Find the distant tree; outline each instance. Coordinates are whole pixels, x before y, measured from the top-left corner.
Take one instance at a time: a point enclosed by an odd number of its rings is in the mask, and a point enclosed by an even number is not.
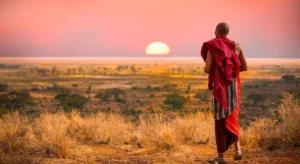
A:
[[[0,107],[4,108],[5,109],[13,110],[20,109],[28,105],[29,106],[34,105],[34,103],[31,96],[29,91],[27,90],[24,90],[20,91],[14,91],[7,94],[0,95]]]
[[[165,99],[164,104],[170,105],[175,109],[182,109],[184,105],[187,101],[188,100],[184,97],[180,95],[176,92],[174,92],[171,94],[166,95],[166,101]]]
[[[6,84],[0,83],[0,92],[6,91],[8,89],[8,85]]]
[[[287,82],[295,81],[296,78],[295,75],[284,75],[284,77],[283,75],[281,79]]]
[[[248,95],[247,98],[253,100],[256,105],[258,103],[256,102],[265,101],[267,99],[267,98],[268,97],[263,94],[252,93]]]
[[[57,74],[57,70],[58,71],[56,67],[54,66],[53,65],[51,72],[51,74],[52,76]]]
[[[66,111],[69,111],[73,109],[77,109],[81,110],[85,107],[84,106],[88,101],[89,100],[85,97],[81,95],[75,94],[70,95],[68,94],[60,94],[56,96],[55,99],[59,101],[62,106],[63,106]]]
[[[135,73],[138,71],[135,66],[132,66],[130,67],[132,72]]]
[[[71,90],[67,88],[54,84],[52,87],[47,87],[46,90],[52,92],[56,92],[60,94],[67,94],[71,93]]]

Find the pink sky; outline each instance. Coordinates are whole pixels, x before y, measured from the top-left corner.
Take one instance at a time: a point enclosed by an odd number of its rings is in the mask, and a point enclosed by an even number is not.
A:
[[[145,51],[147,45],[154,41],[162,41],[169,45],[171,50],[170,57],[186,56],[199,57],[201,47],[203,42],[213,38],[215,26],[222,21],[229,23],[231,27],[229,38],[242,44],[247,57],[300,57],[300,52],[298,48],[300,41],[300,0],[294,0],[169,0],[13,0],[0,0],[0,56],[60,56],[101,57],[106,56],[110,57],[119,56],[146,56]]]

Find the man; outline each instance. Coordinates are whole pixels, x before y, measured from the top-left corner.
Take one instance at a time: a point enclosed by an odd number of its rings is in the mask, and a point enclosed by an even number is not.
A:
[[[229,25],[223,22],[218,24],[215,30],[215,34],[216,38],[204,43],[201,50],[201,56],[206,63],[204,69],[205,73],[209,74],[209,79],[208,88],[213,91],[213,110],[212,110],[215,121],[215,132],[218,156],[212,160],[208,160],[208,162],[215,163],[225,163],[223,155],[228,149],[230,145],[234,144],[235,148],[235,153],[234,160],[241,160],[242,157],[239,140],[239,134],[238,115],[240,103],[240,84],[239,73],[242,71],[247,71],[247,64],[242,50],[239,44],[232,41],[227,38],[229,31]]]

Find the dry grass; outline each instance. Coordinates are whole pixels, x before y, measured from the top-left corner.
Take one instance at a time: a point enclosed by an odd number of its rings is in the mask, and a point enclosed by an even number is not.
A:
[[[66,116],[64,113],[60,112],[59,113],[53,114],[44,114],[34,122],[34,125],[33,125],[35,133],[40,142],[40,147],[44,150],[46,154],[54,155],[57,157],[61,158],[65,158],[69,156],[70,155],[70,151],[72,147],[75,147],[76,143],[74,139],[72,138],[68,132],[69,124],[70,126],[70,121]]]
[[[298,103],[294,100],[293,96],[289,94],[285,94],[284,99],[278,110],[283,120],[280,122],[276,119],[260,119],[256,121],[251,123],[251,124],[247,129],[242,131],[242,137],[241,144],[247,147],[262,147],[271,149],[276,148],[287,146],[292,146],[296,144],[300,144],[300,107]]]
[[[0,147],[1,145],[0,153],[9,153],[21,151],[25,151],[29,148],[33,146],[35,146],[35,137],[32,130],[32,127],[26,117],[20,115],[16,112],[9,115],[5,115],[1,120],[0,118]]]
[[[0,160],[8,159],[7,156],[19,153],[23,154],[30,152],[40,156],[46,156],[58,158],[77,158],[87,163],[91,162],[87,156],[89,149],[85,147],[92,145],[107,145],[119,148],[130,146],[137,149],[142,147],[155,150],[168,150],[179,147],[184,144],[206,144],[215,142],[214,135],[214,120],[210,113],[208,114],[200,113],[188,115],[181,117],[171,118],[164,115],[155,114],[147,117],[140,117],[140,123],[137,127],[133,123],[127,122],[123,116],[116,114],[112,114],[98,113],[94,115],[82,117],[78,112],[73,112],[67,116],[64,112],[59,112],[54,114],[48,113],[41,114],[39,118],[28,120],[28,118],[17,113],[13,113],[6,115],[0,119]],[[246,129],[242,129],[241,143],[245,147],[255,147],[290,146],[300,143],[300,113],[299,104],[293,101],[292,95],[286,94],[283,102],[279,109],[283,121],[279,122],[273,119],[261,119],[254,122]]]
[[[133,124],[125,122],[124,117],[116,114],[110,114],[100,113],[100,112],[93,116],[85,117],[81,117],[78,112],[72,112],[69,127],[69,131],[70,135],[80,141],[86,142],[90,142],[98,144],[108,144],[117,145],[124,144],[124,142],[129,142],[131,138],[134,128]]]

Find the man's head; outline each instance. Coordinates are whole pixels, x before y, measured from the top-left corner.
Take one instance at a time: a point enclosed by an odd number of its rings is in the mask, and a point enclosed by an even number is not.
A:
[[[229,25],[227,24],[228,23],[222,22],[218,24],[215,30],[215,33],[216,37],[221,36],[227,36],[229,32]]]

